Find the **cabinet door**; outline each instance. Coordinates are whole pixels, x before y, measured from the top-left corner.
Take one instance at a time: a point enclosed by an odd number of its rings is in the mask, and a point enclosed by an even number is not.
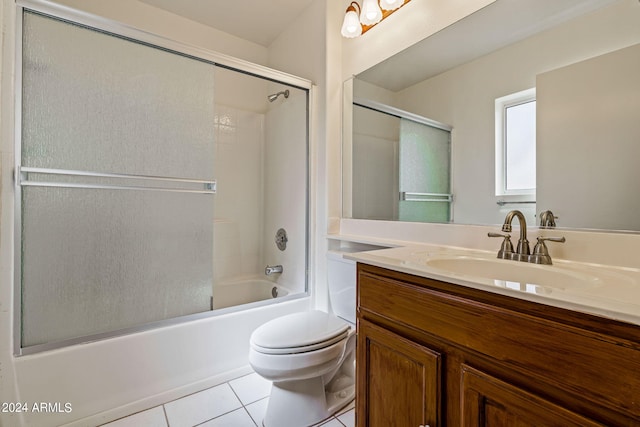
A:
[[[358,427],[385,427],[394,426],[413,427],[426,426],[435,427],[440,425],[441,362],[440,354],[360,318],[358,325],[357,366],[357,414],[356,418]]]
[[[592,427],[601,425],[574,413],[521,389],[468,366],[462,365],[462,426],[467,427],[477,426],[490,427]]]

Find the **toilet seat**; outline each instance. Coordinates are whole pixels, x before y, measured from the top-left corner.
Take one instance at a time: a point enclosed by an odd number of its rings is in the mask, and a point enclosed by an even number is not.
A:
[[[252,349],[262,354],[296,354],[314,351],[325,348],[346,339],[349,333],[350,325],[336,316],[320,311],[311,311],[309,312],[295,313],[275,319],[264,324],[255,330],[251,337],[250,344]]]
[[[250,343],[252,349],[260,353],[273,355],[294,354],[305,353],[323,349],[343,340],[347,338],[349,334],[348,330],[343,333],[329,340],[306,346],[302,346],[289,348],[269,348],[260,346],[254,343]]]

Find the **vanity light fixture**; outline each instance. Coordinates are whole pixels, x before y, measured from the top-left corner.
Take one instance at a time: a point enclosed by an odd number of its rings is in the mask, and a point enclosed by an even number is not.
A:
[[[354,38],[360,36],[362,33],[363,27],[359,20],[360,11],[360,7],[358,3],[353,0],[346,11],[341,31],[341,34],[346,38]]]
[[[411,0],[363,0],[361,8],[358,2],[352,1],[346,10],[341,32],[344,38],[354,38],[359,36],[364,33],[398,9]]]
[[[361,13],[360,14],[360,21],[363,25],[367,25],[371,26],[376,24],[382,20],[382,11],[379,4],[379,0],[363,0]]]

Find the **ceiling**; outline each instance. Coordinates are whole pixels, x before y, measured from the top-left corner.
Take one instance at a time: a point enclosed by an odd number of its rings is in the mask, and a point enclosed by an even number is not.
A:
[[[286,27],[292,22],[311,4],[313,0],[229,0],[225,1],[207,0],[139,0],[141,2],[164,10],[263,46],[269,46]]]

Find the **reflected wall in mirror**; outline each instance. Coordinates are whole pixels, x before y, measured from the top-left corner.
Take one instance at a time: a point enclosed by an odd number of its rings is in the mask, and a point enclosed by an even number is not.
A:
[[[529,226],[536,223],[535,213],[551,209],[557,217],[558,227],[640,231],[640,198],[635,187],[640,180],[640,170],[633,162],[640,157],[640,89],[634,76],[640,75],[639,54],[632,47],[640,43],[640,3],[636,0],[548,0],[542,1],[498,0],[483,9],[345,82],[345,103],[343,165],[343,217],[366,218],[353,210],[353,166],[355,162],[368,163],[352,147],[353,130],[358,119],[352,107],[353,98],[369,100],[451,125],[451,222],[467,224],[500,224],[509,210],[519,209],[526,213]],[[496,196],[495,185],[495,100],[501,97],[537,86],[537,204],[515,204],[529,199],[525,196],[506,199],[509,203],[502,205],[496,204],[505,196]]]

